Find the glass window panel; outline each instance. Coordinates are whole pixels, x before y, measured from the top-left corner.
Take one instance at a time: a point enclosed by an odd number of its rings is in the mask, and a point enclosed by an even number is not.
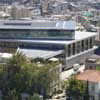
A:
[[[90,47],[91,49],[93,45],[93,41],[91,37],[90,39]]]
[[[71,56],[71,45],[68,45],[68,57]]]
[[[1,29],[0,32],[0,38],[21,38],[25,39],[38,38],[58,38],[62,39],[60,38],[70,39],[74,39],[74,33],[76,33],[72,30],[68,31],[70,30],[65,31],[63,30],[18,30],[14,29],[16,30],[12,29],[7,29],[5,30]]]
[[[88,48],[88,39],[86,39],[85,42],[85,50],[89,49]]]
[[[85,48],[84,41],[83,39],[81,42],[81,51],[84,51]]]
[[[75,51],[76,47],[75,49],[75,43],[73,43],[72,51],[72,55],[75,55]]]

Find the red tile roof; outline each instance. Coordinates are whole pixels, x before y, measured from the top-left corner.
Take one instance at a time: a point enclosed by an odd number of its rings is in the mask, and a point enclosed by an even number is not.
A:
[[[84,81],[88,81],[96,83],[100,82],[100,71],[94,70],[86,70],[86,71],[76,76],[77,79],[80,80]]]

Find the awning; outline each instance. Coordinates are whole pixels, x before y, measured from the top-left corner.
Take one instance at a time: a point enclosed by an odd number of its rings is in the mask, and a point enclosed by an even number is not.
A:
[[[63,53],[63,50],[47,50],[33,49],[23,49],[19,48],[18,51],[21,52],[26,55],[26,57],[32,58],[33,59],[38,58],[42,58],[46,59],[59,55]]]

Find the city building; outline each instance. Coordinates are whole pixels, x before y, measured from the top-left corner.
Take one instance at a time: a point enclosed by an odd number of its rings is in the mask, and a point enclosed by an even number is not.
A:
[[[12,19],[16,20],[14,19],[27,18],[31,18],[32,16],[32,11],[28,8],[22,5],[13,5],[11,9],[11,13],[10,14],[12,18]]]
[[[83,81],[87,82],[88,83],[88,87],[89,91],[88,89],[89,95],[89,100],[99,100],[100,98],[100,71],[94,70],[86,70],[86,71],[78,75],[77,74],[77,79]]]
[[[6,5],[11,4],[13,4],[11,3],[15,0],[0,0],[0,3],[3,4],[8,4]]]
[[[63,62],[64,68],[72,67],[73,65],[73,64],[77,63],[79,64],[84,63],[86,58],[87,58],[95,52],[93,51],[97,48],[94,43],[95,41],[95,39],[96,33],[90,32],[81,32],[75,31],[75,22],[73,21],[56,21],[36,20],[31,21],[19,20],[7,20],[3,21],[4,20],[0,21],[0,52],[5,51],[7,51],[6,50],[11,52],[12,50],[16,49],[22,52],[28,57],[33,58],[31,59],[37,58],[41,58],[48,59],[54,57],[60,58],[58,59]]]

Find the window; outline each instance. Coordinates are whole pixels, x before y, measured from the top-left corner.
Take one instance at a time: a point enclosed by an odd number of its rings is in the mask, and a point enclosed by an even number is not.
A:
[[[71,56],[71,45],[68,45],[68,57]]]
[[[90,47],[91,49],[93,45],[93,41],[91,37],[90,39]]]
[[[75,55],[75,51],[76,47],[75,49],[75,43],[71,44],[73,45],[72,48],[72,55]]]
[[[88,48],[88,39],[86,39],[85,42],[85,50],[89,49]]]
[[[91,91],[94,92],[95,92],[95,84],[91,82],[90,87],[91,85]]]
[[[84,40],[82,40],[81,43],[81,51],[84,51]]]
[[[94,96],[90,96],[90,100],[95,100]]]
[[[72,30],[68,31],[70,30],[32,30],[28,29],[30,30],[26,29],[27,30],[21,29],[9,29],[3,30],[5,29],[0,29],[0,38],[13,38],[20,39],[18,38],[22,39],[26,39],[41,38],[57,38],[62,39],[60,38],[69,39],[74,39],[74,33],[76,33]]]

